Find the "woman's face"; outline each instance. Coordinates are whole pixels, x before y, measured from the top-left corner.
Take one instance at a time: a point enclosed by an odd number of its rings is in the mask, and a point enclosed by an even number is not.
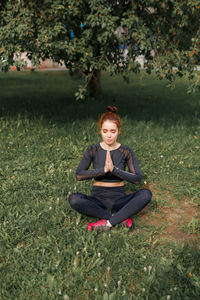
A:
[[[103,140],[107,145],[111,146],[115,144],[117,140],[119,132],[119,130],[116,124],[116,123],[113,122],[109,120],[107,120],[103,122],[101,130],[101,135]]]

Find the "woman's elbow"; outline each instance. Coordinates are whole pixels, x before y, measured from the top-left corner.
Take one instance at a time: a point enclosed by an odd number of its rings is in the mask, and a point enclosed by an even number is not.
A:
[[[81,175],[77,174],[76,175],[76,179],[77,181],[81,181],[82,179]]]
[[[139,185],[141,182],[141,180],[137,180],[139,181],[135,181],[134,184]]]
[[[139,175],[137,179],[134,183],[137,185],[141,183],[142,176]]]

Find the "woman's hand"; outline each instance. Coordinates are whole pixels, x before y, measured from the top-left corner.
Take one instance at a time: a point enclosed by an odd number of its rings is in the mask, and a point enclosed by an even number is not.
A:
[[[105,173],[109,172],[110,168],[109,170],[109,151],[107,151],[106,154],[106,158],[105,162],[104,171]]]
[[[106,158],[104,169],[105,174],[106,173],[110,171],[111,173],[114,167],[110,154],[110,150],[109,152],[107,149]]]
[[[111,158],[110,151],[107,151],[108,155],[108,159],[109,171],[112,172],[114,167],[113,163]]]

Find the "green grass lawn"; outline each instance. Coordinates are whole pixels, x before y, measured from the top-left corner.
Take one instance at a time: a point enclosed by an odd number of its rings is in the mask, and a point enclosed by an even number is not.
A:
[[[44,72],[10,72],[6,74],[0,73],[0,186],[0,299],[82,299],[101,299],[105,300],[118,299],[200,299],[199,239],[200,223],[199,219],[200,191],[200,94],[187,95],[188,82],[184,79],[176,81],[176,87],[172,90],[166,87],[166,82],[157,80],[153,75],[147,76],[143,72],[137,76],[132,75],[130,84],[124,83],[120,76],[111,78],[105,73],[102,77],[102,96],[97,100],[87,100],[78,103],[74,98],[74,93],[81,83],[78,78],[69,76],[67,72]],[[135,215],[135,231],[129,231],[118,225],[110,231],[105,233],[87,232],[87,223],[94,219],[79,215],[68,206],[67,198],[71,192],[78,191],[89,194],[92,185],[91,181],[75,182],[75,170],[87,146],[101,141],[97,126],[97,119],[109,104],[116,104],[123,121],[123,128],[119,141],[133,148],[143,174],[143,184],[151,188],[153,193],[153,199],[144,214]],[[163,238],[165,231],[168,227],[170,213],[183,204],[187,202],[187,220],[182,215],[179,228],[174,226],[174,231],[178,230],[184,234],[184,240]],[[163,223],[153,224],[152,220],[168,209],[169,213],[163,219]],[[127,184],[127,190],[136,190],[135,186]],[[198,213],[189,215],[190,207]]]

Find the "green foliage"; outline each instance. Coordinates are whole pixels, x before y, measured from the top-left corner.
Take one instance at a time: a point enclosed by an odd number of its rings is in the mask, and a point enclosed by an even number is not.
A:
[[[147,77],[144,73],[139,76],[131,76],[129,85],[121,81],[120,76],[111,79],[104,73],[102,79],[104,86],[102,102],[90,101],[80,102],[77,110],[77,104],[73,97],[74,91],[81,82],[70,77],[67,72],[39,72],[31,73],[25,72],[17,73],[9,72],[7,75],[0,74],[1,87],[0,96],[0,157],[1,161],[0,170],[0,280],[1,284],[0,299],[64,299],[95,299],[99,300],[124,299],[170,299],[198,299],[200,295],[200,271],[197,263],[200,259],[198,245],[167,244],[160,237],[164,229],[152,226],[149,221],[158,206],[162,207],[167,205],[166,190],[169,185],[171,194],[181,200],[186,197],[199,204],[199,129],[199,95],[186,95],[186,79],[177,82],[174,90],[167,89],[163,82],[158,82],[153,75]],[[146,217],[135,216],[135,231],[129,231],[119,225],[108,232],[100,234],[87,232],[87,224],[94,219],[78,214],[70,208],[67,199],[71,192],[78,191],[89,194],[91,187],[91,181],[75,182],[75,170],[87,146],[99,141],[97,119],[114,97],[123,121],[123,127],[120,142],[130,145],[134,150],[146,182],[152,182],[162,190],[162,197],[154,199],[147,209]],[[189,229],[197,233],[199,224],[191,217]],[[133,185],[126,185],[127,189],[133,190]]]
[[[138,55],[143,54],[147,59],[145,67],[148,74],[154,69],[159,79],[166,78],[170,83],[178,76],[182,76],[187,73],[193,81],[190,92],[199,88],[199,76],[193,77],[195,66],[200,64],[200,57],[199,53],[200,47],[199,14],[200,8],[198,0],[193,1],[157,0],[134,1],[98,0],[81,1],[69,0],[32,1],[20,0],[5,0],[0,2],[0,69],[7,71],[11,65],[17,65],[18,70],[24,66],[21,60],[14,61],[13,56],[22,52],[26,52],[28,57],[35,65],[39,64],[39,59],[51,58],[56,62],[64,61],[70,72],[80,68],[86,76],[87,82],[89,73],[95,81],[94,70],[108,70],[111,75],[116,74],[127,75],[127,72],[139,72],[139,67],[135,59]],[[126,45],[129,52],[126,61],[123,57],[123,51],[119,46]],[[116,29],[121,27],[125,30],[123,34],[116,33]],[[77,98],[84,98],[84,92],[78,91]],[[151,50],[155,51],[155,56],[152,56]]]
[[[188,223],[187,225],[182,226],[183,228],[186,232],[195,233],[199,234],[200,232],[200,224],[199,219],[192,217],[192,218]]]

